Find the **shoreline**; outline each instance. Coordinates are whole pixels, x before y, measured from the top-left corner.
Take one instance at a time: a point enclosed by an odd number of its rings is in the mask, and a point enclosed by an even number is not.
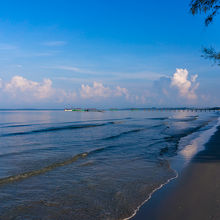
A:
[[[209,219],[220,219],[220,214],[218,214],[220,207],[220,135],[220,126],[218,125],[215,131],[204,146],[204,150],[200,151],[196,154],[185,168],[178,174],[178,178],[173,178],[152,193],[142,206],[137,209],[136,214],[127,219],[138,220],[158,220],[193,219],[191,220],[202,219],[206,220]],[[212,185],[215,181],[217,183],[215,191]],[[211,194],[214,198],[217,195],[216,199],[212,199]],[[217,207],[218,207],[215,211],[212,207]],[[212,204],[211,208],[208,204]],[[201,212],[201,207],[203,208]],[[210,216],[215,216],[211,218]]]
[[[175,170],[176,174],[177,175],[169,179],[164,183],[163,183],[158,187],[153,190],[149,195],[146,200],[141,203],[137,208],[133,214],[129,217],[122,219],[125,220],[129,220],[134,218],[142,207],[146,203],[151,199],[153,194],[159,190],[163,188],[162,187],[166,186],[166,185],[177,178],[178,178],[178,174]]]

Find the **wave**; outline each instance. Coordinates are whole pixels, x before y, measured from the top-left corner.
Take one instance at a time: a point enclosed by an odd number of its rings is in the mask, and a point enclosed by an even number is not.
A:
[[[189,121],[193,121],[198,119],[198,115],[194,116],[187,116],[184,118],[178,118],[164,117],[149,118],[145,118],[145,119],[158,121],[169,120],[177,122],[180,121],[178,122],[184,121],[182,122]]]
[[[79,160],[80,159],[85,159],[85,158],[94,154],[98,153],[114,148],[119,147],[123,147],[120,145],[109,145],[109,146],[98,148],[95,149],[90,151],[77,154],[70,158],[61,162],[59,162],[53,163],[45,167],[39,169],[26,172],[11,176],[3,178],[0,179],[0,185],[2,185],[15,182],[20,181],[27,178],[38,175],[43,174],[59,167],[65,166],[73,163]],[[162,143],[162,141],[158,141],[158,142],[150,144],[147,146],[152,146],[159,143]],[[84,163],[87,164],[87,163],[88,162]],[[90,163],[89,163],[90,165],[92,164]],[[84,164],[80,165],[83,166],[83,165]]]
[[[0,179],[0,185],[22,180],[27,178],[45,173],[50,171],[56,168],[71,164],[72,163],[76,162],[77,160],[85,158],[90,155],[101,152],[105,151],[112,148],[119,147],[119,145],[110,145],[105,147],[97,148],[96,149],[86,152],[80,153],[68,159],[61,162],[52,163],[52,164],[37,170],[30,171],[19,174],[12,176],[7,177]],[[190,129],[185,132],[180,134],[172,135],[156,142],[147,145],[148,147],[152,146],[156,144],[164,143],[164,141],[169,141],[176,142],[177,145],[180,139],[180,138],[184,137],[197,131],[208,124],[210,121],[209,122],[205,122],[199,126],[195,128]],[[74,126],[56,127],[32,131],[33,132],[25,132],[20,134],[39,132],[52,131],[70,129],[85,128],[89,127],[104,126],[110,124],[114,124],[117,122],[107,122],[109,123],[95,124],[78,125]],[[120,137],[123,135],[128,135],[126,134],[138,132],[155,127],[163,126],[165,125],[162,124],[158,125],[152,126],[148,128],[144,128],[134,129],[129,131],[123,132],[117,135],[108,137],[103,140],[109,140]],[[168,149],[162,149],[162,153],[166,153]],[[120,147],[122,147],[121,144]],[[13,153],[16,154],[18,153]]]
[[[190,128],[181,133],[176,134],[172,135],[169,136],[164,138],[166,141],[173,141],[178,140],[195,132],[206,126],[211,122],[209,121],[207,121],[203,123],[196,127],[192,128]]]
[[[194,121],[198,119],[198,116],[189,116],[185,118],[170,118],[171,121],[180,122],[189,122]]]
[[[9,123],[0,123],[0,127],[3,128],[23,127],[38,126],[38,125],[41,126],[49,125],[54,124],[58,124],[56,123],[41,123],[29,124],[25,124]],[[124,122],[122,121],[127,120],[133,119],[130,117],[127,117],[123,118],[116,118],[100,120],[96,119],[92,120],[83,121],[84,123],[97,122],[114,122],[116,123],[118,121]],[[72,121],[68,122],[62,122],[62,124],[76,124],[82,122],[80,121]]]
[[[165,137],[164,136],[164,140],[168,143],[170,143],[169,147],[167,146],[163,146],[160,150],[159,155],[161,156],[165,155],[170,156],[175,156],[179,148],[179,143],[181,139],[185,137],[201,130],[201,129],[206,127],[211,121],[211,120],[203,123],[196,127],[192,128],[190,128],[181,133],[175,134]]]
[[[13,128],[16,127],[14,128],[19,127],[27,127],[37,125],[39,124],[16,124],[14,125],[9,125],[0,127],[3,128]]]
[[[55,131],[68,130],[79,129],[86,128],[97,127],[104,126],[112,124],[116,124],[119,122],[106,122],[108,123],[92,124],[86,124],[72,125],[64,126],[52,127],[41,129],[34,130],[30,131],[22,132],[18,132],[8,133],[0,135],[0,137],[11,136],[25,135],[38,133],[51,132]]]
[[[18,181],[34,176],[42,174],[52,170],[56,168],[71,164],[71,163],[75,162],[79,159],[80,159],[84,158],[88,156],[89,152],[85,152],[76,155],[71,158],[61,162],[54,163],[48,166],[44,167],[40,169],[27,172],[26,172],[12,176],[7,177],[3,178],[0,179],[0,185],[1,185]]]
[[[49,146],[51,147],[42,148],[38,148],[25,150],[17,152],[12,152],[1,154],[0,153],[0,158],[4,157],[13,156],[19,155],[27,153],[33,153],[41,151],[54,150],[58,149],[58,147],[53,147]],[[32,144],[32,146],[36,145],[40,145],[38,144]]]
[[[165,120],[170,118],[168,117],[159,117],[157,118],[146,118],[144,119],[155,120]]]
[[[110,136],[102,139],[103,140],[110,140],[118,138],[120,138],[120,137],[128,134],[140,132],[145,130],[149,130],[155,128],[161,127],[163,126],[167,126],[163,124],[158,124],[160,125],[156,125],[148,127],[139,128],[123,132],[119,133],[120,134]]]
[[[79,159],[83,159],[89,156],[90,155],[101,152],[114,147],[117,147],[117,145],[110,145],[110,146],[98,148],[95,149],[90,151],[77,154],[70,158],[61,162],[52,163],[52,164],[45,167],[41,168],[37,170],[34,170],[11,176],[3,178],[0,179],[0,185],[4,185],[5,184],[23,180],[24,179],[42,174],[43,174],[59,167],[65,166],[73,163],[79,160]]]
[[[136,129],[123,132],[116,135],[111,136],[101,139],[104,140],[110,140],[121,137],[121,136],[126,135],[132,133],[140,132],[141,131],[145,130],[145,128],[139,128],[141,129]]]
[[[167,146],[163,146],[160,150],[159,155],[161,156],[165,155],[169,156],[173,156],[177,154],[177,152],[179,149],[179,144],[181,139],[191,135],[198,132],[209,130],[210,128],[208,127],[209,123],[213,121],[217,117],[214,117],[209,120],[204,122],[198,126],[193,128],[190,128],[181,133],[176,134],[172,135],[169,136],[164,138],[165,141],[169,143],[170,143],[169,147]]]
[[[148,128],[143,128],[135,129],[119,133],[119,134],[103,138],[99,139],[94,140],[96,141],[101,141],[110,140],[122,137],[122,136],[127,135],[133,133],[135,133],[152,128],[155,128],[163,126],[162,124],[160,125],[158,125],[152,126]],[[11,152],[3,154],[0,154],[0,158],[3,157],[5,157],[19,155],[27,153],[32,153],[41,151],[54,150],[58,149],[58,147],[53,147],[49,146],[51,147],[42,148],[30,149],[17,152]],[[121,123],[123,122],[118,121],[120,122],[114,122],[114,124]],[[163,141],[165,140],[161,141],[159,142],[165,142]],[[40,144],[36,144],[34,145],[39,145]],[[106,147],[104,148],[108,148],[110,147]],[[34,144],[32,144],[33,147]],[[151,146],[151,145],[152,144],[148,145]],[[159,139],[154,139],[157,140]],[[152,140],[154,140],[153,138]]]
[[[52,164],[45,167],[41,168],[40,169],[26,172],[12,176],[7,177],[3,178],[0,179],[0,185],[1,185],[18,181],[20,181],[27,178],[38,175],[43,174],[59,167],[65,166],[73,163],[79,160],[79,159],[83,159],[94,154],[102,152],[116,147],[123,147],[120,145],[109,145],[109,146],[98,148],[95,149],[87,152],[80,153],[68,159],[61,162],[52,163]],[[161,142],[157,142],[153,144],[150,144],[149,146],[160,143]],[[15,152],[14,154],[16,154]],[[4,156],[3,154],[2,156]]]

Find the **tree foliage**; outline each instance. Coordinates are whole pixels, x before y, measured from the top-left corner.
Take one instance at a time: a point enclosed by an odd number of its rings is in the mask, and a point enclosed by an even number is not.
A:
[[[220,0],[192,0],[190,5],[191,7],[191,13],[194,15],[198,13],[203,13],[208,14],[208,15],[205,20],[205,25],[207,26],[212,22],[214,17],[217,15],[218,11],[220,8]]]
[[[211,23],[212,23],[214,17],[218,14],[220,7],[220,0],[191,0],[190,6],[190,10],[193,15],[200,13],[208,14],[205,20],[205,25],[207,26]],[[212,48],[204,48],[203,51],[203,55],[202,55],[204,58],[213,60],[213,61],[218,63],[219,66],[220,64],[220,52],[216,52],[216,50],[215,49],[211,47]]]
[[[212,48],[203,48],[203,53],[202,57],[206,58],[207,59],[213,60],[213,61],[218,63],[219,66],[220,64],[220,52],[216,52],[214,48],[210,47]]]

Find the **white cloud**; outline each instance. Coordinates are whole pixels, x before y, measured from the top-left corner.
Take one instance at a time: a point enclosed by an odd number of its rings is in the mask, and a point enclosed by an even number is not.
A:
[[[147,100],[147,103],[152,105],[171,106],[178,106],[187,105],[198,104],[199,99],[197,98],[200,97],[201,99],[201,90],[197,91],[199,84],[197,80],[198,75],[190,75],[186,69],[176,69],[176,72],[170,76],[166,76],[162,77],[159,79],[154,81],[152,88],[150,90],[151,95],[150,96],[146,96]]]
[[[49,79],[44,79],[42,84],[38,86],[37,91],[37,98],[42,99],[50,97],[54,92],[53,90],[55,90],[52,87],[52,81]]]
[[[198,76],[198,74],[194,75],[191,76],[191,81],[194,82],[195,82]]]
[[[91,86],[82,84],[81,87],[80,93],[82,98],[96,98],[100,97],[105,98],[110,97],[125,96],[127,100],[128,98],[129,100],[129,94],[127,89],[126,88],[122,88],[118,86],[116,88],[112,88],[106,87],[101,83],[97,82],[93,82],[93,85]]]
[[[13,100],[13,102],[25,102],[32,103],[45,101],[58,102],[71,102],[76,99],[77,95],[74,91],[66,91],[62,89],[53,88],[51,79],[45,79],[44,78],[42,82],[38,82],[30,80],[29,80],[21,76],[15,76],[8,82],[3,84],[3,82],[0,78],[0,89],[2,86],[2,91],[9,100]]]
[[[189,81],[188,76],[188,71],[185,69],[176,69],[176,74],[175,72],[173,76],[171,79],[171,86],[178,88],[180,96],[186,98],[190,100],[198,98],[195,92],[199,85],[199,83],[196,83],[196,78],[197,80],[198,75],[193,75]]]
[[[52,81],[49,79],[44,79],[41,83],[29,80],[21,76],[14,76],[9,83],[6,83],[4,90],[9,93],[13,95],[15,97],[24,94],[29,97],[33,97],[37,99],[44,99],[49,97],[53,94]]]
[[[127,98],[125,99],[129,99],[130,96],[127,89],[126,88],[122,88],[119,86],[116,87],[115,96],[123,96],[123,95]]]
[[[37,103],[43,103],[47,102],[54,103],[70,103],[74,101],[78,101],[79,103],[82,99],[100,99],[122,97],[126,98],[127,100],[131,98],[130,97],[128,90],[119,86],[113,87],[104,86],[101,82],[93,82],[92,86],[82,84],[80,89],[77,93],[71,90],[56,88],[52,87],[52,79],[44,79],[40,82],[30,80],[22,76],[16,76],[12,77],[10,81],[4,82],[0,78],[0,84],[1,94],[5,101],[9,102],[18,103],[30,103],[28,104]]]
[[[55,46],[61,46],[66,45],[66,42],[64,41],[50,41],[42,43],[43,45],[52,47]]]
[[[4,81],[0,79],[1,100],[14,103],[26,103],[30,104],[35,103],[74,103],[82,103],[86,102],[86,104],[91,103],[87,99],[91,99],[91,101],[103,101],[106,99],[108,103],[123,103],[127,102],[139,105],[143,105],[146,104],[155,106],[156,105],[177,105],[194,104],[198,102],[197,95],[202,98],[201,93],[196,94],[199,84],[197,80],[198,75],[192,75],[191,77],[186,69],[177,69],[173,76],[169,77],[162,77],[159,79],[154,81],[152,87],[140,86],[137,88],[129,87],[129,89],[118,86],[107,86],[100,82],[94,81],[91,85],[89,82],[82,84],[81,81],[74,78],[67,78],[63,77],[59,78],[73,83],[72,86],[81,85],[81,88],[76,92],[71,89],[69,91],[67,88],[63,89],[53,87],[52,79],[43,79],[41,82],[30,80],[22,76],[13,76],[10,81]]]
[[[96,82],[95,83],[94,81],[93,86],[86,85],[82,84],[81,86],[81,90],[80,93],[83,99],[84,98],[101,97],[107,97],[111,96],[111,89],[107,87],[104,87],[102,83]]]

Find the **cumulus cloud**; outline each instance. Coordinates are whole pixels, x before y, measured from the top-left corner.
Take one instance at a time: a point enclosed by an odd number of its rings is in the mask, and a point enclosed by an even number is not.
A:
[[[68,90],[67,88],[63,89],[53,87],[52,79],[44,79],[41,81],[34,81],[21,76],[13,76],[10,81],[5,81],[0,79],[0,99],[9,103],[29,104],[36,103],[79,103],[81,104],[85,102],[88,104],[88,99],[99,102],[106,99],[109,104],[115,103],[120,104],[128,102],[139,105],[146,105],[146,104],[154,106],[160,105],[173,106],[173,105],[194,104],[198,101],[197,97],[202,97],[201,93],[197,92],[198,84],[197,79],[198,75],[190,75],[186,69],[176,69],[176,72],[171,76],[166,76],[154,81],[149,87],[142,87],[138,86],[137,88],[129,87],[129,89],[118,86],[107,86],[100,82],[95,81],[91,84],[82,84],[79,90],[75,92],[72,89]],[[74,81],[76,83],[75,78],[70,81]]]
[[[128,90],[126,88],[122,88],[119,86],[116,87],[115,96],[123,96],[123,95],[127,98],[125,99],[129,99],[130,96]]]
[[[104,87],[102,83],[96,82],[95,83],[94,81],[93,86],[86,85],[82,84],[81,87],[81,89],[80,93],[83,98],[102,97],[109,97],[111,95],[111,91],[110,88],[106,87]]]
[[[3,97],[3,101],[10,103],[20,103],[20,104],[24,103],[28,104],[37,103],[71,103],[74,101],[80,102],[84,99],[95,99],[99,100],[107,98],[114,98],[121,97],[128,100],[130,97],[128,90],[119,86],[113,87],[104,86],[101,82],[95,82],[91,85],[86,85],[82,84],[80,90],[76,92],[72,90],[56,88],[53,87],[52,79],[43,79],[41,82],[30,80],[22,76],[18,76],[11,77],[10,81],[4,81],[0,79],[1,100]]]
[[[174,106],[183,105],[194,104],[198,102],[198,97],[201,97],[201,92],[200,94],[197,90],[199,86],[199,84],[197,81],[198,75],[190,75],[188,71],[185,69],[176,69],[176,72],[170,76],[164,76],[157,80],[155,80],[151,89],[151,96],[147,96],[147,101],[153,105],[156,103],[160,105],[167,106]]]
[[[5,95],[4,97],[6,97],[7,96],[9,100],[12,99],[15,101],[20,102],[27,102],[29,103],[41,101],[46,101],[58,102],[71,101],[75,100],[76,96],[77,96],[75,92],[73,91],[66,91],[62,89],[53,88],[51,79],[43,79],[43,81],[42,82],[38,82],[27,79],[21,76],[15,76],[8,82],[3,83],[3,80],[0,79],[0,87],[2,91]]]
[[[82,84],[81,87],[80,93],[82,98],[96,98],[100,97],[104,98],[111,97],[120,96],[124,96],[128,99],[129,98],[129,94],[127,89],[126,88],[122,88],[118,86],[116,88],[112,88],[106,87],[101,83],[97,82],[93,82],[93,85],[91,86]]]
[[[52,81],[49,79],[44,79],[41,83],[29,80],[21,76],[14,76],[9,83],[6,83],[4,90],[9,93],[13,95],[14,97],[19,96],[25,93],[25,96],[33,97],[37,99],[44,99],[49,97],[53,94]]]
[[[176,69],[176,71],[171,79],[171,86],[176,87],[179,91],[179,95],[190,100],[198,98],[195,92],[199,85],[199,83],[196,83],[196,78],[197,80],[198,75],[195,75],[191,76],[191,79],[188,79],[188,71],[185,69]]]

